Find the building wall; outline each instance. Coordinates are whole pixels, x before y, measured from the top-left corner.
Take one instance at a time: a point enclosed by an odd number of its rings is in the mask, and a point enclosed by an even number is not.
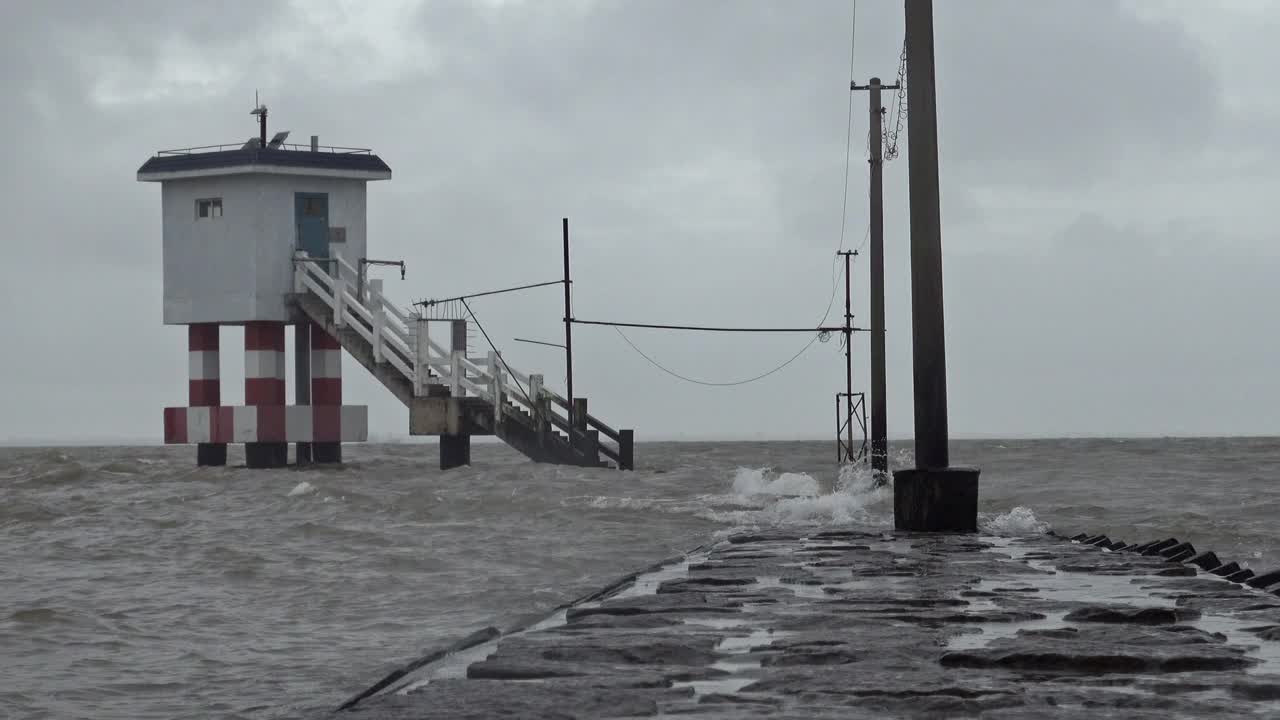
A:
[[[366,253],[366,181],[345,179],[271,174],[244,174],[166,181],[162,183],[164,324],[211,322],[284,321],[289,317],[285,296],[293,290],[293,255],[296,242],[294,194],[299,191],[329,194],[329,227],[345,227],[347,240],[343,254],[352,265]],[[221,197],[222,217],[196,219],[196,199]]]

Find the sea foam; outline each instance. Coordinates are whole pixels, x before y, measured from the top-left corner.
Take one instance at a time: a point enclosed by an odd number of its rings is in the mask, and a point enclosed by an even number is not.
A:
[[[769,526],[816,526],[840,524],[882,525],[887,517],[879,508],[892,494],[885,487],[875,487],[870,471],[845,465],[839,472],[830,492],[824,492],[820,481],[805,472],[779,472],[772,468],[738,468],[731,479],[730,495],[706,499],[719,506],[727,504],[749,509],[706,508],[696,514],[707,519],[748,527]]]
[[[1032,509],[1024,506],[1018,506],[1008,512],[996,516],[983,523],[982,529],[992,534],[1002,536],[1014,536],[1037,535],[1047,532],[1049,528],[1048,524],[1039,520]]]
[[[301,481],[286,496],[291,497],[305,495],[313,493],[317,491],[316,487],[306,481]]]
[[[808,474],[788,472],[778,473],[770,468],[738,468],[732,480],[732,492],[738,495],[807,496],[818,496],[821,491],[819,482]]]

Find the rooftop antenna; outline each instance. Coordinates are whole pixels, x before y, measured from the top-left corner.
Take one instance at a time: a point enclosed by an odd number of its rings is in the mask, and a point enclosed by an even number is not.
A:
[[[267,107],[259,102],[258,91],[255,89],[255,107],[250,114],[258,116],[259,124],[259,143],[258,148],[265,149],[267,145],[267,119],[268,111]]]

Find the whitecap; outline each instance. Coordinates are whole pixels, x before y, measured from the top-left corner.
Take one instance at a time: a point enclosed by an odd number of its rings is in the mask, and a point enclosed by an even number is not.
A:
[[[317,491],[317,488],[306,481],[301,481],[286,496],[291,497],[305,495],[313,493]]]
[[[1024,506],[1018,506],[1008,512],[987,520],[983,525],[983,529],[990,533],[1001,536],[1013,536],[1038,535],[1047,532],[1049,528],[1048,524],[1039,520],[1032,509]]]
[[[735,473],[732,484],[733,493],[741,495],[808,496],[816,496],[820,494],[820,484],[816,479],[805,473],[784,472],[779,474],[770,468],[739,468]]]

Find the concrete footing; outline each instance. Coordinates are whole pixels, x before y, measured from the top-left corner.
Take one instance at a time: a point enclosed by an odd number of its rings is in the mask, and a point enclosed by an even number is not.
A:
[[[274,443],[258,442],[245,444],[246,466],[253,469],[280,468],[288,466],[288,443],[284,442]]]
[[[197,446],[197,466],[225,466],[227,455],[227,444],[199,443]]]
[[[311,454],[312,462],[319,464],[330,464],[342,462],[342,444],[337,442],[316,442],[311,444]]]
[[[975,468],[954,468],[928,469],[914,468],[895,471],[894,476],[894,503],[895,529],[902,531],[948,532],[972,533],[977,531],[978,482],[979,470]]]
[[[471,437],[467,435],[440,435],[440,469],[446,470],[467,465],[471,463]]]

